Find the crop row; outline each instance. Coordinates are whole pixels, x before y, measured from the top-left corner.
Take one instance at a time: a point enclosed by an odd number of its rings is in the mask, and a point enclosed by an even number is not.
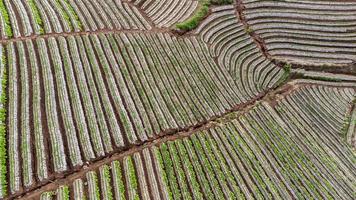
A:
[[[325,165],[317,165],[317,168],[326,173],[332,174],[333,176],[328,177],[338,191],[342,194],[352,195],[353,186],[350,183],[341,181],[345,176],[350,182],[355,175],[354,170],[355,167],[353,159],[353,153],[348,150],[348,146],[345,142],[345,137],[343,128],[344,124],[349,118],[351,104],[355,94],[355,90],[347,88],[343,89],[321,86],[306,86],[286,98],[285,101],[279,103],[276,107],[284,121],[289,121],[289,127],[300,132],[298,136],[303,142],[303,147],[309,151],[314,153],[312,158],[325,163]],[[338,187],[336,183],[340,184]]]
[[[149,147],[93,170],[71,184],[70,196],[74,199],[83,198],[82,194],[87,194],[89,199],[236,199],[349,199],[353,197],[355,173],[355,166],[352,162],[353,153],[342,138],[331,137],[333,129],[338,129],[338,120],[344,120],[353,95],[355,95],[355,90],[351,88],[343,88],[324,85],[310,85],[298,84],[296,88],[289,94],[272,106],[265,102],[258,104],[245,113],[233,120],[202,131],[195,132],[190,136],[182,139],[178,139]],[[333,119],[320,116],[330,114],[327,109],[334,109],[336,114]],[[321,108],[315,103],[324,104],[325,109],[317,113],[308,111]],[[316,124],[309,122],[308,118],[313,118]],[[298,102],[298,98],[305,98],[303,103]],[[331,108],[336,102],[338,107]],[[309,108],[300,110],[304,106]],[[305,112],[305,116],[298,116]],[[338,147],[332,144],[339,143]],[[333,122],[332,127],[328,124]]]
[[[238,22],[235,9],[233,5],[228,5],[226,6],[220,6],[212,9],[212,14],[208,16],[194,32],[201,37],[203,41],[211,45],[210,52],[212,56],[217,58],[218,64],[221,67],[227,70],[234,80],[242,96],[250,98],[257,95],[263,91],[276,85],[283,76],[283,70],[276,66],[263,56],[254,42],[246,32],[241,22]]]
[[[353,108],[349,123],[347,128],[348,128],[346,137],[348,144],[349,144],[354,148],[352,149],[356,150],[356,108],[354,105],[354,108]]]
[[[153,22],[157,27],[161,28],[165,28],[170,27],[175,24],[183,21],[190,17],[195,11],[199,6],[198,0],[128,0],[133,2],[133,3],[141,8]]]
[[[103,29],[136,29],[145,30],[151,28],[149,24],[144,18],[136,7],[131,6],[127,3],[120,1],[122,0],[112,1],[76,0],[51,0],[47,1],[41,0],[0,0],[0,39],[15,37],[28,36],[36,34],[51,33],[73,32],[86,31],[93,31]]]
[[[146,149],[143,154],[136,153],[132,156],[125,157],[121,160],[114,161],[109,165],[103,165],[96,171],[91,171],[85,174],[84,178],[77,179],[69,186],[61,186],[56,191],[43,193],[40,198],[43,199],[76,199],[80,200],[85,198],[90,199],[103,199],[107,200],[118,199],[122,200],[127,199],[149,199],[150,196],[148,188],[156,188],[155,194],[159,198],[159,193],[156,179],[155,179],[151,153]],[[145,178],[147,171],[153,174],[150,178]]]
[[[354,53],[356,50],[356,40],[355,31],[356,25],[355,21],[356,17],[356,2],[321,1],[309,0],[301,2],[296,0],[288,1],[258,0],[242,0],[245,7],[244,15],[246,16],[247,22],[255,33],[259,34],[266,43],[270,54],[275,57],[313,63],[351,63],[355,61]]]
[[[76,36],[20,41],[6,45],[9,74],[9,110],[8,130],[9,146],[9,183],[11,193],[17,193],[40,182],[46,181],[54,174],[63,172],[82,165],[86,162],[104,156],[110,152],[143,142],[174,129],[179,129],[198,124],[222,113],[243,102],[236,85],[228,73],[216,65],[208,53],[208,47],[201,41],[193,37],[180,39],[166,34],[94,34],[87,36]]]
[[[7,175],[7,148],[6,143],[7,145],[6,138],[6,117],[7,111],[6,113],[7,93],[7,63],[6,52],[4,48],[0,44],[0,82],[1,80],[0,89],[0,143],[0,194],[0,198],[3,198],[7,193],[7,183],[6,179]]]

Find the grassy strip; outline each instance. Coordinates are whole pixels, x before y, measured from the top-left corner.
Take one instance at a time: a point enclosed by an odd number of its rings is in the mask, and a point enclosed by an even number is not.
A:
[[[38,9],[34,0],[28,0],[31,10],[35,18],[36,25],[37,24],[40,28],[39,30],[40,34],[44,34],[43,22],[41,17],[40,12]]]
[[[2,74],[1,86],[2,90],[0,98],[0,172],[1,186],[2,196],[6,195],[7,184],[6,179],[7,170],[6,163],[6,157],[7,159],[6,150],[6,105],[5,107],[7,100],[6,92],[7,86],[7,71],[6,56],[5,51],[3,51],[1,56],[1,62],[0,64],[3,71]]]
[[[0,11],[5,23],[5,30],[6,36],[11,37],[13,36],[13,33],[10,20],[9,14],[7,10],[3,0],[0,0]]]
[[[234,1],[230,0],[200,0],[199,3],[198,8],[194,14],[189,18],[184,21],[177,24],[176,23],[176,28],[177,28],[183,31],[188,31],[192,30],[197,27],[204,18],[208,15],[209,11],[209,7],[212,5],[219,5],[230,4]]]

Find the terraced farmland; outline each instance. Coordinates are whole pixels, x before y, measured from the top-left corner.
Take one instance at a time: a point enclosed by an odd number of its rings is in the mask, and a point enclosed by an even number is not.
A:
[[[0,0],[0,95],[0,199],[121,199],[355,199],[356,161],[356,72],[354,64],[356,54],[352,46],[356,35],[356,26],[352,21],[356,2],[309,1],[219,0],[103,0],[48,0]]]
[[[355,23],[356,11],[355,2],[351,1],[316,1],[312,0],[294,1],[286,1],[260,0],[243,0],[244,9],[243,13],[250,28],[264,40],[271,55],[279,59],[295,60],[305,62],[308,64],[331,63],[338,64],[351,64],[355,62],[355,53],[356,49],[355,36]]]

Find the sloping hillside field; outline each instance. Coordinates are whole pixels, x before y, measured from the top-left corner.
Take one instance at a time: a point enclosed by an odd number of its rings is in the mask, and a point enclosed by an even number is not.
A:
[[[81,200],[116,200],[247,199],[356,199],[356,0],[129,0],[0,0],[0,199]]]

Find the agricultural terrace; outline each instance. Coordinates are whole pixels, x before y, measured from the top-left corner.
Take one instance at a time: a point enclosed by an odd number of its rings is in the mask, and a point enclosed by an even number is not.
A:
[[[356,188],[356,21],[356,1],[305,0],[301,1],[244,0],[0,0],[0,199],[80,200],[85,199],[125,200],[174,199],[354,199]]]

